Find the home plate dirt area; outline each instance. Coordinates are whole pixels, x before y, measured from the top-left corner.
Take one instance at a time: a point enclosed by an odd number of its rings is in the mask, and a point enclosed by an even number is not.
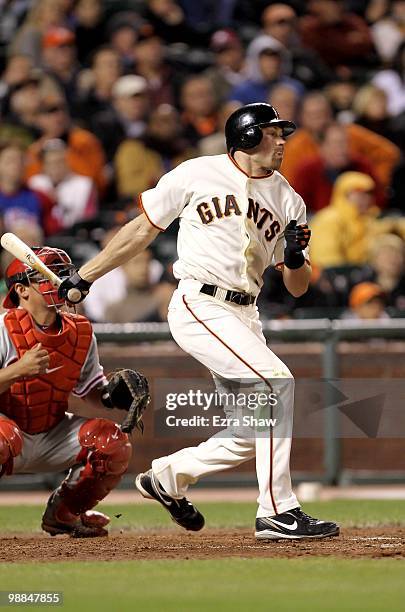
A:
[[[344,528],[340,536],[322,540],[280,541],[255,541],[252,531],[245,529],[224,530],[216,529],[207,529],[197,534],[169,530],[116,532],[105,538],[83,539],[74,539],[63,536],[51,537],[47,535],[0,534],[0,562],[67,561],[105,561],[163,559],[212,559],[230,557],[255,558],[287,558],[311,556],[350,558],[405,558],[405,528],[389,526],[374,528]]]

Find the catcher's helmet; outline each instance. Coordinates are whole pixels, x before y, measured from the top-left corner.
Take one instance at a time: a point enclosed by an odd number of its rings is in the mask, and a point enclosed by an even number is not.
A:
[[[228,152],[232,152],[238,150],[247,150],[255,147],[260,144],[263,136],[261,127],[273,126],[282,128],[283,132],[283,136],[288,136],[294,132],[296,128],[295,124],[290,121],[280,119],[277,111],[272,105],[265,103],[254,103],[243,106],[232,113],[228,119],[225,126],[225,131],[226,143]]]
[[[5,274],[5,282],[9,290],[3,302],[3,307],[9,309],[18,307],[19,301],[13,286],[17,283],[28,285],[34,280],[38,283],[39,289],[49,306],[61,306],[66,302],[60,299],[57,294],[57,289],[48,280],[43,278],[38,272],[18,259],[14,259],[7,268]],[[31,247],[36,254],[55,274],[61,278],[65,278],[71,275],[75,269],[70,258],[66,252],[60,249],[51,247],[44,246],[42,247]]]

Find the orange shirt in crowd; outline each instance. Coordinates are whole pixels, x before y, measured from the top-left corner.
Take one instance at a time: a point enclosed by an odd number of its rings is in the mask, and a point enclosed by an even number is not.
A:
[[[67,161],[70,168],[73,172],[92,178],[101,194],[105,191],[107,183],[105,168],[106,164],[106,158],[100,141],[89,131],[74,127],[69,131],[67,143]],[[28,149],[28,162],[26,172],[27,179],[36,174],[42,173],[42,162],[40,158],[40,152],[43,145],[43,137],[32,144]]]
[[[375,176],[384,189],[389,186],[393,169],[400,159],[400,151],[398,147],[387,139],[357,124],[351,124],[346,127],[348,128],[350,153],[353,157],[360,156],[366,158],[373,168]],[[319,145],[308,131],[300,128],[286,142],[281,172],[294,188],[294,181],[297,170],[304,160],[319,154]]]

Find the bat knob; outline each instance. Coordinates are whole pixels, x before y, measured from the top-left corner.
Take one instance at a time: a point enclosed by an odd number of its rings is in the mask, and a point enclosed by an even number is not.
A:
[[[82,294],[80,290],[76,288],[72,288],[68,290],[67,295],[67,299],[73,304],[79,303],[82,299],[83,298]]]
[[[60,285],[58,291],[58,296],[63,299],[68,301],[73,304],[76,304],[84,300],[89,292],[91,285],[91,283],[81,278],[77,271],[73,275],[69,277],[64,279]]]

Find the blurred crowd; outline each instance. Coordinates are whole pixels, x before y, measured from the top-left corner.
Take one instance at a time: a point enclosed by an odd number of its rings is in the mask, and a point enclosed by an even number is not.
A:
[[[67,249],[77,266],[97,252],[125,222],[139,214],[137,194],[155,185],[163,174],[190,157],[225,153],[223,131],[227,116],[242,104],[266,100],[275,106],[283,118],[294,121],[299,128],[287,141],[281,171],[306,203],[313,234],[310,256],[314,271],[308,294],[296,300],[285,291],[279,271],[269,268],[259,303],[264,316],[271,318],[314,317],[377,319],[405,315],[405,0],[317,0],[282,2],[263,0],[27,0],[0,0],[0,231],[12,231],[32,246],[43,243]],[[176,284],[171,268],[176,256],[176,230],[175,223],[145,252],[97,282],[85,303],[86,314],[95,322],[165,321],[168,302]],[[8,263],[8,254],[0,254],[1,271]]]

